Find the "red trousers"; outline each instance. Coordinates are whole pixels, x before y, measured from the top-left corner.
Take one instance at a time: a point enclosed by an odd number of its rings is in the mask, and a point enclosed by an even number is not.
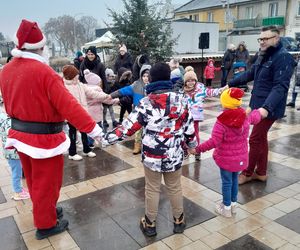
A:
[[[255,172],[259,175],[266,175],[267,170],[268,156],[268,142],[267,135],[269,130],[275,121],[276,120],[267,119],[263,119],[258,124],[254,126],[249,139],[249,161],[248,168],[243,171],[243,174],[247,176],[251,176],[255,169]]]
[[[57,199],[58,201],[63,175],[63,168],[64,164],[63,155],[59,155],[51,158],[43,159],[34,159],[24,153],[18,152],[22,165],[24,173],[26,177],[26,181],[33,205],[33,212],[34,222],[35,226],[39,229],[46,229],[55,226],[57,222],[56,209]]]

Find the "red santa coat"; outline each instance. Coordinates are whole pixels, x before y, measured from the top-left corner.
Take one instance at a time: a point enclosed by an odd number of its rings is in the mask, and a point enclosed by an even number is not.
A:
[[[61,122],[66,119],[73,125],[81,131],[87,133],[92,137],[100,135],[101,131],[94,121],[65,87],[62,78],[51,68],[47,65],[42,57],[36,54],[24,52],[22,58],[15,58],[3,68],[0,74],[0,86],[7,114],[11,117],[24,121],[49,123],[54,122]],[[70,143],[69,138],[62,132],[55,134],[31,134],[18,131],[11,129],[9,132],[6,147],[13,147],[35,159],[49,158],[54,156],[59,155],[68,150]]]

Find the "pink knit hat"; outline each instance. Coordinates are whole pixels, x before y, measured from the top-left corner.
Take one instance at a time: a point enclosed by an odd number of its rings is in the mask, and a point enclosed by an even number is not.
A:
[[[96,85],[100,84],[101,80],[101,78],[96,74],[89,71],[91,70],[86,69],[84,70],[84,74],[85,80],[86,80],[88,84],[92,85]]]

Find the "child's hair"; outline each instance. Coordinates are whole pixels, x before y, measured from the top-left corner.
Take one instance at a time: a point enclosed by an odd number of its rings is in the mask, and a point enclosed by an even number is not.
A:
[[[67,80],[73,80],[78,74],[79,76],[79,72],[78,70],[75,66],[71,65],[65,65],[62,69],[63,77]]]
[[[226,90],[221,94],[220,100],[222,107],[228,109],[235,109],[241,106],[242,102],[242,98],[244,95],[244,91],[239,88],[230,88]]]
[[[194,68],[192,66],[189,66],[185,67],[184,71],[185,69],[185,73],[190,71],[194,71]]]

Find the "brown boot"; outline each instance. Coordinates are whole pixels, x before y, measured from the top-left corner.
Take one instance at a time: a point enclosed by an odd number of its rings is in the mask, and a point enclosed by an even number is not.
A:
[[[250,176],[248,177],[243,174],[240,174],[238,177],[238,184],[241,185],[246,183],[252,180],[252,176]]]
[[[258,175],[258,174],[254,172],[252,176],[253,181],[254,180],[258,180],[264,182],[267,180],[267,175]]]
[[[141,151],[141,143],[136,143],[135,141],[134,145],[133,154],[135,155],[140,153]]]

